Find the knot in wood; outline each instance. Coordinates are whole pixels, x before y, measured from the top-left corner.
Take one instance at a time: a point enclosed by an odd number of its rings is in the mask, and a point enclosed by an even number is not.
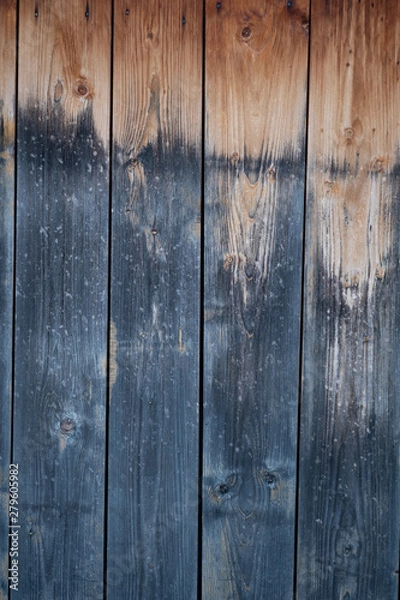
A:
[[[241,33],[243,38],[246,39],[250,38],[252,31],[250,27],[244,27]]]
[[[76,428],[76,424],[73,420],[69,418],[64,418],[60,423],[60,429],[62,433],[67,435],[72,433],[74,432]]]
[[[228,254],[229,255],[225,255],[224,266],[225,269],[231,269],[229,268],[233,265],[234,259],[232,255]]]
[[[221,483],[220,485],[219,483],[218,489],[217,487],[219,493],[223,495],[228,493],[229,490],[229,486],[225,483]]]
[[[274,167],[271,166],[267,171],[267,174],[268,180],[272,182],[276,180],[276,172],[274,168]]]
[[[136,157],[132,157],[129,162],[129,166],[132,168],[136,168],[136,167],[138,164],[138,159]]]
[[[370,164],[370,168],[372,172],[376,172],[378,173],[383,171],[385,164],[385,160],[383,157],[379,156],[372,159]]]
[[[83,83],[79,83],[77,88],[77,92],[79,96],[84,97],[88,95],[89,91],[89,90],[88,86]]]
[[[344,554],[347,556],[353,553],[353,547],[350,543],[346,545],[344,549]]]
[[[345,135],[346,139],[352,139],[354,135],[354,131],[353,128],[349,127],[345,129]]]
[[[233,163],[237,163],[239,159],[239,153],[235,151],[236,152],[233,152],[231,156],[231,160]]]

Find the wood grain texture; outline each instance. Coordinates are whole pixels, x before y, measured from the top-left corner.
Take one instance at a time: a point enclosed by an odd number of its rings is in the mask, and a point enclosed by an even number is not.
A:
[[[107,591],[109,597],[127,598],[194,599],[197,595],[198,433],[199,357],[201,142],[202,22],[202,1],[160,2],[156,0],[125,1],[117,0],[115,4],[114,61],[114,134],[113,197],[110,374],[112,390],[110,407],[108,549]]]
[[[308,2],[226,0],[219,3],[209,0],[206,13],[205,266],[204,416],[203,597],[233,599],[256,598],[287,599],[293,597],[294,539],[295,514],[300,303],[305,161],[305,126],[308,49]]]
[[[312,3],[307,240],[304,351],[304,393],[302,409],[299,534],[298,597],[310,599],[397,599],[400,519],[399,458],[399,275],[400,125],[399,114],[400,92],[400,5],[395,1],[317,0]]]
[[[20,3],[19,28],[19,81],[17,207],[15,400],[14,459],[20,466],[20,588],[12,597],[55,599],[85,598],[93,600],[103,598],[103,556],[107,318],[108,229],[109,195],[108,169],[109,161],[108,138],[110,79],[110,3],[105,1],[26,0]]]
[[[13,268],[15,167],[15,102],[16,80],[16,2],[12,0],[0,2],[0,96],[0,512],[0,600],[8,598],[7,586],[8,572],[8,474],[10,461],[11,441],[11,384],[12,352]]]

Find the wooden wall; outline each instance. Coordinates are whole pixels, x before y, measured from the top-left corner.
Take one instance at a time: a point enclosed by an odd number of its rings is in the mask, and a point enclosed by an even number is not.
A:
[[[400,4],[393,0],[0,0],[0,598],[55,600],[148,599],[189,600],[398,600],[400,509]],[[18,551],[18,591],[10,589],[13,541]],[[9,494],[9,464],[18,464],[18,498]],[[17,500],[18,518],[11,528],[8,501]]]

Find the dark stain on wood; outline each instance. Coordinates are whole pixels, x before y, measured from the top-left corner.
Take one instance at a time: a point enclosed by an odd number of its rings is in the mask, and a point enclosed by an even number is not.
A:
[[[109,509],[112,526],[109,533],[109,545],[112,556],[118,548],[129,561],[129,570],[123,574],[110,566],[109,591],[123,595],[164,597],[166,589],[173,598],[195,598],[197,561],[197,523],[195,518],[198,500],[197,478],[198,458],[197,436],[198,426],[197,386],[198,378],[198,333],[199,237],[196,225],[199,208],[199,154],[177,145],[166,151],[161,139],[157,142],[142,149],[135,158],[135,176],[130,173],[131,161],[122,148],[114,148],[114,256],[112,276],[112,317],[115,330],[115,356],[116,374],[112,389],[110,421],[111,444]],[[176,570],[177,556],[181,557],[182,569]]]
[[[398,395],[397,373],[400,366],[398,356],[386,349],[398,346],[399,301],[395,286],[399,276],[400,249],[396,243],[387,259],[384,274],[371,275],[373,289],[357,279],[349,282],[328,276],[321,260],[314,264],[312,288],[319,294],[310,293],[305,335],[307,342],[305,352],[304,397],[319,399],[305,408],[302,427],[301,484],[303,503],[300,515],[300,565],[299,594],[307,593],[309,598],[338,597],[348,593],[350,598],[368,597],[397,598],[396,568],[399,521],[397,510],[400,500],[396,476],[399,411],[394,400]],[[392,182],[390,220],[397,228],[400,221],[399,201],[400,195],[400,168],[396,166],[387,176]],[[386,528],[388,515],[392,515],[390,531]]]
[[[304,161],[301,157],[297,164],[284,160],[276,165],[276,207],[273,222],[265,227],[277,227],[277,234],[269,244],[268,266],[263,265],[264,243],[243,249],[230,259],[222,252],[214,271],[208,270],[206,302],[205,347],[216,350],[206,354],[205,372],[209,375],[206,381],[205,437],[204,570],[206,597],[214,597],[217,589],[222,594],[227,593],[224,576],[231,582],[233,597],[258,597],[266,585],[278,597],[290,597],[292,590],[294,525],[296,426],[296,376],[287,377],[288,369],[296,366],[298,358],[299,322],[298,318],[300,273],[297,262],[301,252],[301,238],[294,233],[301,230]],[[208,209],[208,223],[218,224],[220,240],[229,240],[229,226],[215,190],[207,187],[207,198],[215,198],[214,207]],[[209,182],[213,172],[218,183],[229,178],[231,166],[225,170],[208,168]],[[277,580],[273,575],[277,567],[274,559],[285,562],[286,576]],[[206,261],[211,259],[214,246],[209,243],[206,247]],[[269,185],[265,164],[262,169],[263,186]],[[279,414],[279,428],[274,422]],[[255,213],[255,221],[261,217]]]
[[[102,587],[103,559],[104,430],[106,381],[103,363],[106,352],[108,221],[108,152],[94,131],[90,107],[82,112],[77,123],[68,126],[60,108],[51,116],[33,107],[18,111],[18,181],[16,343],[14,436],[14,459],[20,466],[21,486],[19,500],[21,530],[19,538],[20,580],[19,593],[28,597],[33,588],[39,596],[62,598],[73,597],[97,598]],[[82,566],[81,577],[76,577],[77,562]]]

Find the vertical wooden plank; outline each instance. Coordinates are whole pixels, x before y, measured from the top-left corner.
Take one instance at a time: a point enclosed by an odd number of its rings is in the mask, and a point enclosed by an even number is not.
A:
[[[52,599],[73,598],[98,599],[103,597],[103,552],[105,412],[107,342],[108,202],[110,59],[110,3],[106,1],[25,0],[20,3],[19,32],[18,192],[17,205],[15,415],[14,456],[20,470],[19,591],[11,597]]]
[[[114,20],[114,137],[111,313],[111,386],[109,457],[108,567],[107,590],[110,597],[196,599],[197,573],[199,334],[200,263],[201,121],[201,81],[202,1],[182,0],[171,3],[154,0],[116,0]]]
[[[400,122],[400,4],[395,0],[329,0],[313,0],[310,95],[306,301],[304,362],[304,391],[301,440],[299,561],[298,597],[312,599],[398,598],[398,547],[400,527],[399,460],[399,354],[399,312]]]
[[[294,542],[296,479],[300,303],[305,162],[305,129],[308,47],[308,0],[298,2],[249,0],[208,0],[206,17],[205,276],[204,473],[203,598],[266,598],[285,599],[293,596]]]
[[[0,93],[0,511],[0,596],[2,600],[8,598],[8,498],[9,482],[8,477],[11,443],[11,378],[12,359],[13,259],[14,229],[14,192],[15,108],[16,56],[16,0],[7,0],[0,3]]]

